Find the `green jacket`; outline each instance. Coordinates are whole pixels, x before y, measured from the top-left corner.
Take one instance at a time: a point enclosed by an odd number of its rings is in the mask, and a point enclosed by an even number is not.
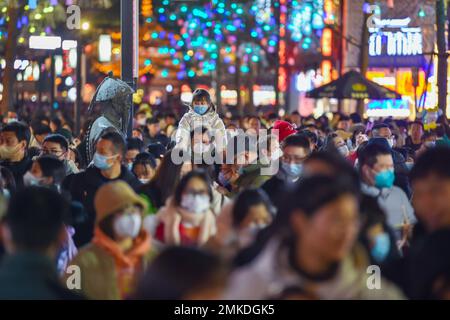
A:
[[[122,299],[117,281],[116,264],[113,256],[100,247],[95,244],[90,243],[79,251],[78,255],[74,259],[69,265],[75,265],[79,267],[81,272],[81,292],[90,299],[99,300],[118,300]],[[141,270],[144,272],[147,265],[154,255],[154,251],[150,250],[150,253],[143,258]]]
[[[258,188],[262,186],[265,182],[272,177],[269,175],[261,175],[261,169],[266,167],[268,167],[259,163],[255,163],[257,164],[252,164],[247,166],[243,168],[243,173],[236,181],[237,188],[237,192],[247,189],[252,188]]]

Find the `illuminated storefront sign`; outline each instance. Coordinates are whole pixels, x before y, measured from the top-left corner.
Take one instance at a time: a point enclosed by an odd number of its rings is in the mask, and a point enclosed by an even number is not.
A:
[[[423,37],[421,28],[417,27],[410,27],[411,18],[395,19],[378,19],[374,18],[375,28],[369,28],[370,35],[369,38],[369,66],[390,66],[394,65],[398,67],[402,67],[421,66],[423,62]]]
[[[281,92],[285,92],[287,89],[287,82],[286,57],[287,53],[285,37],[286,35],[287,11],[286,0],[280,0],[280,33],[279,54],[278,52],[279,57],[280,65],[278,73],[278,87]]]
[[[372,117],[384,117],[388,116],[399,117],[410,117],[410,107],[409,109],[410,102],[406,99],[398,99],[396,100],[374,100],[367,103],[367,116]]]
[[[332,54],[332,30],[329,28],[325,28],[323,31],[321,42],[322,46],[322,55],[326,57],[330,57]]]

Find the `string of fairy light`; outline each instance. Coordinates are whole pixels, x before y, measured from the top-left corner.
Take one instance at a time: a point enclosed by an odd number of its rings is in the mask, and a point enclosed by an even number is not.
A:
[[[64,5],[72,1],[44,0],[27,0],[25,3],[16,22],[16,26],[19,31],[19,36],[17,40],[19,45],[25,45],[29,35],[37,35],[44,36],[52,34],[57,27],[58,23],[64,22],[65,16],[65,10]],[[1,40],[7,37],[7,33],[6,26],[9,22],[8,1],[4,0],[0,2],[0,40]]]
[[[194,2],[183,3],[167,0],[141,0],[141,7],[144,23],[161,25],[161,30],[151,32],[146,36],[149,41],[165,41],[165,45],[158,46],[158,55],[167,55],[172,65],[167,66],[158,71],[160,77],[169,77],[173,71],[178,79],[190,78],[215,73],[219,60],[227,72],[233,74],[237,72],[236,67],[244,74],[250,72],[253,66],[257,64],[267,65],[267,55],[275,55],[279,41],[277,33],[277,20],[275,14],[279,1],[268,0],[238,1],[215,0],[199,3]],[[288,16],[286,29],[289,34],[289,41],[303,50],[314,50],[325,24],[323,10],[324,0],[289,0]],[[72,4],[73,0],[28,0],[16,23],[20,33],[18,43],[24,45],[30,35],[51,35],[55,27],[55,13],[66,5]],[[9,19],[7,1],[0,1],[0,38],[5,37],[6,25]],[[153,62],[151,57],[144,60],[144,66],[149,67]],[[243,34],[251,36],[247,39],[241,40]],[[240,65],[235,64],[239,57]]]
[[[190,78],[195,76],[210,75],[215,72],[220,58],[228,73],[233,74],[237,72],[236,67],[244,74],[250,72],[252,65],[259,64],[267,65],[266,55],[275,54],[279,40],[276,31],[277,25],[275,13],[280,2],[271,0],[237,1],[213,0],[207,3],[186,5],[167,0],[158,1],[154,0],[152,6],[152,16],[145,19],[146,23],[156,23],[162,26],[167,31],[153,32],[150,37],[154,40],[169,40],[169,45],[160,47],[158,53],[168,55],[173,63],[179,68],[176,75],[178,79]],[[314,44],[320,44],[321,32],[325,26],[323,9],[324,0],[297,0],[289,1],[288,18],[286,27],[289,34],[289,41],[304,51],[313,50],[317,48]],[[160,71],[160,76],[169,77],[169,68]],[[241,42],[242,34],[249,34],[251,38]],[[236,65],[237,56],[241,62],[240,67]],[[150,65],[152,60],[146,59],[145,64]]]

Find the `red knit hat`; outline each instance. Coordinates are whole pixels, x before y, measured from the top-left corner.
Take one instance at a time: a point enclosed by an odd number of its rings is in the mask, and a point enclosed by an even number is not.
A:
[[[273,126],[273,130],[278,130],[278,136],[279,142],[281,142],[286,138],[291,135],[297,133],[297,131],[294,126],[290,123],[285,121],[280,120],[276,120]]]

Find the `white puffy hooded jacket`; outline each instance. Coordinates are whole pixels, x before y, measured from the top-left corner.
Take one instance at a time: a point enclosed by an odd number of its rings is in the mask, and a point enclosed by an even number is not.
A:
[[[227,142],[225,126],[222,120],[217,113],[215,105],[213,104],[209,111],[203,115],[196,114],[190,105],[189,111],[183,116],[179,123],[176,133],[176,147],[186,150],[190,147],[190,133],[194,128],[205,127],[208,131],[211,137],[215,137],[213,142],[217,150],[223,150],[225,147]]]

